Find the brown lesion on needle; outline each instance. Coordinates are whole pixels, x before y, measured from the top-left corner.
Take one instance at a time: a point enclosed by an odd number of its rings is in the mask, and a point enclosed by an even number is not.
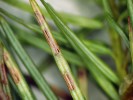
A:
[[[17,85],[20,81],[20,75],[18,69],[14,67],[15,65],[11,62],[12,58],[11,58],[9,53],[5,50],[4,49],[4,54],[3,55],[4,61],[6,65],[7,66],[10,73],[13,78],[14,81]]]
[[[75,87],[72,79],[68,72],[67,72],[63,75],[69,89],[71,91],[75,89]]]
[[[46,38],[46,40],[47,40],[49,45],[50,45],[53,50],[55,55],[59,54],[60,53],[60,49],[55,40],[51,37],[50,36],[50,35],[47,30],[48,29],[44,29],[43,32]]]
[[[15,83],[18,84],[20,81],[20,76],[18,70],[15,68],[10,68],[9,70],[11,74],[11,76],[12,76]]]

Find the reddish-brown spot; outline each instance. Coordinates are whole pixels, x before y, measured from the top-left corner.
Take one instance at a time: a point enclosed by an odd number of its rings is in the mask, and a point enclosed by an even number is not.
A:
[[[52,46],[54,50],[55,55],[58,55],[60,53],[60,49],[55,40],[52,45]]]
[[[46,38],[46,39],[51,47],[53,50],[54,48],[54,52],[56,56],[60,51],[59,47],[56,42],[51,36],[50,38],[50,33],[48,33],[48,32],[45,28],[44,30],[44,34]]]
[[[54,51],[55,56],[56,55],[60,53],[60,51],[59,47],[55,41],[52,43],[52,47]]]
[[[56,55],[60,52],[59,48],[56,48],[55,51],[56,51]]]
[[[20,81],[20,75],[17,69],[15,68],[10,68],[9,70],[11,74],[11,76],[12,76],[15,83],[18,84]]]
[[[0,69],[1,73],[1,81],[3,84],[7,84],[8,82],[7,81],[7,77],[5,67],[4,63],[3,62],[0,66],[1,71]]]
[[[64,78],[70,91],[74,90],[75,88],[74,83],[73,85],[73,81],[70,75],[66,72],[64,75]]]
[[[44,29],[44,34],[45,32],[44,36],[45,35],[47,40],[51,39],[50,38],[48,33],[46,29]]]

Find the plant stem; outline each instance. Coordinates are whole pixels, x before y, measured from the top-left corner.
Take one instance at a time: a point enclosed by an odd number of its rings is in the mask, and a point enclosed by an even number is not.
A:
[[[72,74],[68,64],[64,58],[62,54],[58,45],[53,37],[47,24],[46,21],[43,16],[40,10],[40,9],[37,4],[35,0],[30,0],[30,2],[35,13],[38,23],[39,23],[42,30],[44,34],[49,45],[50,46],[54,57],[59,69],[63,76],[66,82],[70,92],[74,100],[84,100],[84,98],[75,81]]]

